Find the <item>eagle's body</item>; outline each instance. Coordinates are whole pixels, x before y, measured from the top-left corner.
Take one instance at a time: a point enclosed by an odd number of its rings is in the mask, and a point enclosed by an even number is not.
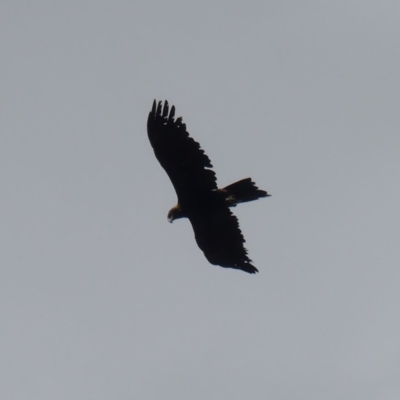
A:
[[[175,110],[174,105],[169,113],[168,102],[157,104],[155,100],[149,116],[147,126],[149,139],[158,160],[169,176],[178,196],[178,204],[171,209],[167,217],[170,222],[178,218],[188,218],[192,225],[195,235],[196,242],[210,263],[224,267],[239,269],[251,273],[258,272],[247,255],[247,251],[244,247],[244,239],[239,227],[238,220],[231,212],[229,208],[239,203],[255,200],[261,197],[269,196],[266,191],[259,190],[249,177],[221,189],[217,187],[215,172],[211,170],[212,166],[209,158],[200,147],[189,135],[181,118],[174,119]]]

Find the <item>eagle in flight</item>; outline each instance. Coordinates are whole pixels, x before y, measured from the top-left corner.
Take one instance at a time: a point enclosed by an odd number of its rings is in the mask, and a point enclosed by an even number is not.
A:
[[[252,274],[259,271],[253,266],[244,246],[245,240],[239,227],[238,219],[232,213],[230,209],[240,203],[252,201],[260,198],[269,196],[266,191],[260,190],[250,178],[243,179],[221,189],[217,187],[216,176],[209,158],[201,148],[199,144],[189,136],[181,117],[175,119],[175,106],[170,109],[167,101],[158,103],[154,100],[153,106],[149,114],[147,126],[148,136],[156,157],[168,175],[175,189],[179,202],[168,212],[168,221],[172,222],[179,218],[188,218],[192,225],[197,244],[211,264],[227,268],[239,269]]]

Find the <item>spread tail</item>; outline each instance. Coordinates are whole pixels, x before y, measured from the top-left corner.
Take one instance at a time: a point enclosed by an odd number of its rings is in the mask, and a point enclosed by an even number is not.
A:
[[[267,192],[258,188],[254,182],[250,178],[246,178],[229,185],[224,188],[219,190],[226,193],[226,200],[233,206],[239,203],[252,201],[264,197],[270,196]]]

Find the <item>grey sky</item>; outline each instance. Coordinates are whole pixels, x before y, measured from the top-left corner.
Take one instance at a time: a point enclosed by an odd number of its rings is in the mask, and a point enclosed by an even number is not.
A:
[[[396,1],[163,1],[31,1],[2,1],[0,5],[1,71],[0,168],[2,214],[0,224],[0,394],[9,400],[128,400],[272,399],[277,400],[394,400],[400,398],[399,224],[400,126],[400,4]],[[260,273],[255,276],[210,265],[196,246],[189,221],[167,222],[167,211],[177,201],[172,185],[155,158],[147,138],[146,120],[154,98],[174,103],[190,132],[211,158],[221,186],[248,176],[274,196],[235,208],[251,257]]]

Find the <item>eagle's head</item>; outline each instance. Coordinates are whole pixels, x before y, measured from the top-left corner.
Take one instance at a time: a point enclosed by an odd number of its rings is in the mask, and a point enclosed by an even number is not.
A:
[[[167,217],[169,222],[172,223],[174,220],[185,217],[184,216],[184,215],[180,205],[178,204],[171,208],[172,209],[168,212],[168,216]]]

